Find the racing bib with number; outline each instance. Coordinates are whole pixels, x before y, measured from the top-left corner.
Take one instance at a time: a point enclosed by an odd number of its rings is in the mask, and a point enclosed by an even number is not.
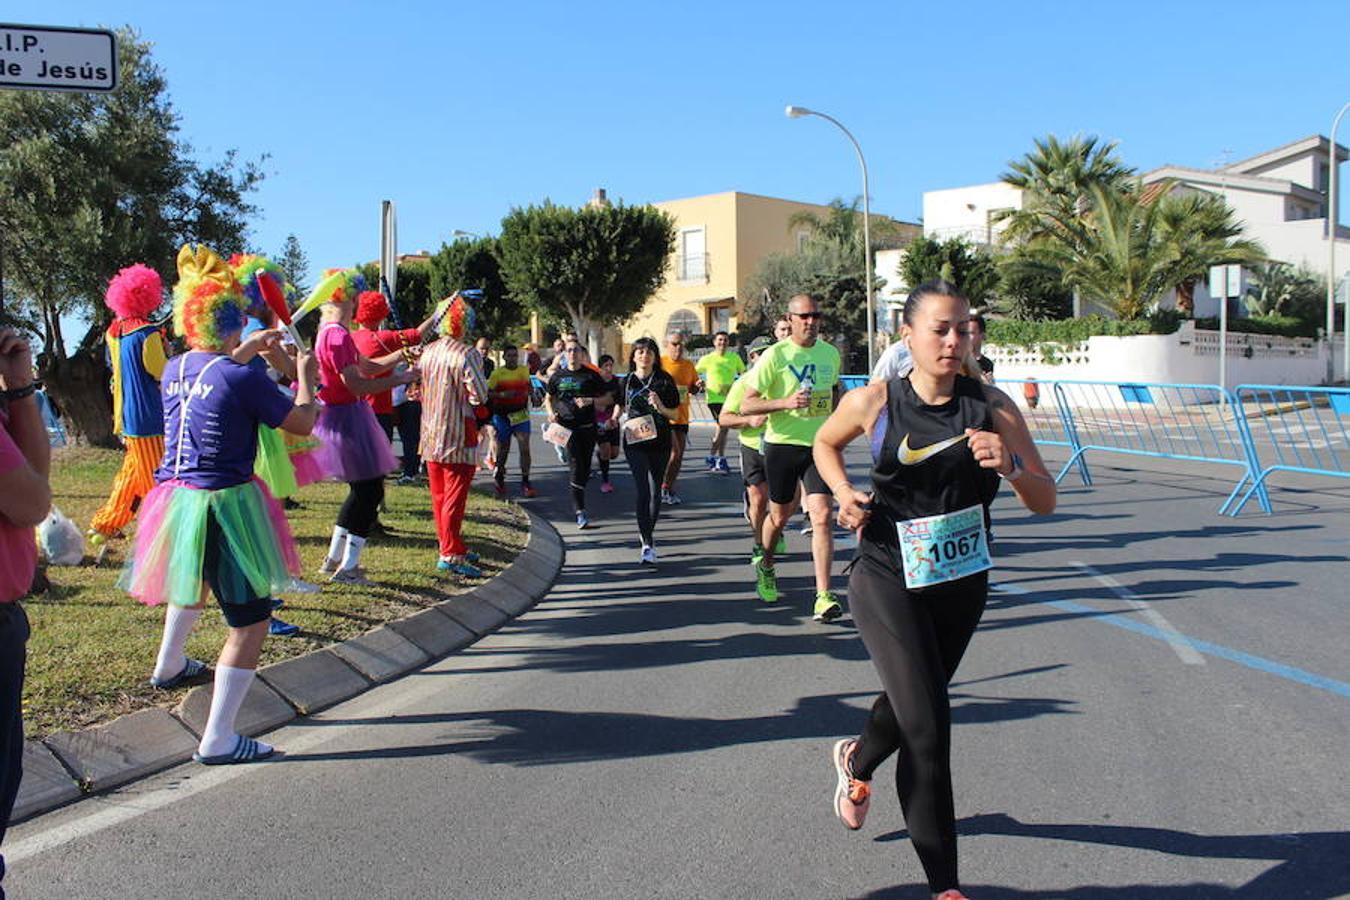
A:
[[[653,416],[649,414],[625,419],[622,424],[624,438],[628,444],[635,444],[645,442],[656,438],[658,433]]]
[[[896,526],[900,544],[906,587],[913,589],[940,584],[992,569],[985,530],[983,506],[976,505],[959,511],[898,522]]]

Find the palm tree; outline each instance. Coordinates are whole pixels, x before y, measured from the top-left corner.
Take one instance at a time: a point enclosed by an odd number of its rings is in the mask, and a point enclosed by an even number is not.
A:
[[[811,211],[802,211],[795,213],[789,218],[788,227],[790,231],[805,228],[810,229],[812,240],[825,241],[851,252],[861,254],[863,235],[862,227],[861,198],[856,198],[849,204],[841,198],[834,198],[828,205],[828,211],[823,217]],[[912,237],[913,226],[908,227],[892,218],[874,213],[870,218],[870,227],[873,251],[904,246]]]
[[[1096,136],[1075,136],[1063,142],[1052,134],[1034,141],[1036,149],[1019,160],[1009,163],[1009,170],[1001,176],[1001,181],[1023,191],[1022,209],[1001,211],[995,214],[995,221],[1008,221],[1004,235],[1011,240],[1032,241],[1053,235],[1043,230],[1048,223],[1044,214],[1053,213],[1056,218],[1085,215],[1089,212],[1092,187],[1099,187],[1108,190],[1128,190],[1135,172],[1116,156],[1116,142],[1102,143]]]
[[[1253,264],[1266,258],[1265,250],[1258,242],[1241,237],[1243,228],[1222,196],[1198,191],[1175,192],[1173,182],[1164,182],[1166,192],[1159,201],[1159,223],[1164,241],[1170,245],[1177,258],[1177,266],[1184,276],[1176,285],[1178,311],[1193,316],[1195,283],[1206,276],[1210,266],[1228,264]]]

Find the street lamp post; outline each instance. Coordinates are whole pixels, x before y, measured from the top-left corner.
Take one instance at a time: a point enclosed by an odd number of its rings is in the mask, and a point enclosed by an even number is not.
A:
[[[814,116],[822,118],[830,122],[841,130],[852,144],[857,154],[862,171],[863,193],[864,270],[865,278],[868,374],[873,370],[875,363],[874,355],[875,351],[875,299],[873,295],[873,278],[870,236],[870,206],[868,172],[864,156],[859,143],[844,125],[830,115],[802,107],[790,105],[786,107],[785,114],[790,118],[799,118],[807,116]]]
[[[1328,383],[1334,381],[1334,323],[1336,279],[1335,263],[1338,217],[1338,198],[1337,181],[1338,159],[1336,133],[1341,119],[1350,108],[1350,103],[1345,103],[1333,120],[1330,136],[1327,233],[1328,237],[1328,254],[1326,328],[1328,344]],[[1347,307],[1347,314],[1344,356],[1345,377],[1350,381],[1350,307]]]

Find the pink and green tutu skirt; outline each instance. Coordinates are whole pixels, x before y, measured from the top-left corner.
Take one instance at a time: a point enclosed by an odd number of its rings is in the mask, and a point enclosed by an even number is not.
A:
[[[384,476],[398,467],[398,460],[393,454],[389,440],[381,428],[370,405],[362,401],[352,403],[324,405],[314,428],[314,434],[321,442],[317,452],[318,462],[329,478],[345,483],[364,481]]]
[[[293,496],[297,491],[299,486],[283,434],[280,430],[260,424],[258,430],[258,451],[255,461],[254,472],[267,486],[272,495],[280,500]]]
[[[319,440],[312,435],[303,436],[282,432],[283,438],[297,485],[301,487],[326,480],[327,474],[322,468],[318,458]]]
[[[186,607],[196,605],[201,597],[208,518],[214,515],[233,560],[258,597],[267,597],[289,589],[301,571],[299,556],[282,507],[259,478],[221,490],[200,489],[172,479],[156,486],[147,496],[140,509],[134,554],[118,584],[143,604],[158,605],[167,602]]]

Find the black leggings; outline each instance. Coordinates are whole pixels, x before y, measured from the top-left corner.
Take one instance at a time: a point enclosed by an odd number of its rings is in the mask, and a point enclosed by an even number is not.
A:
[[[913,593],[905,589],[902,576],[863,556],[855,565],[849,581],[849,608],[886,692],[875,701],[852,762],[854,776],[868,781],[879,763],[898,750],[896,773],[898,794],[911,838],[933,893],[958,888],[956,831],[950,762],[951,716],[947,687],[980,620],[987,599],[988,573],[982,573]]]
[[[384,478],[380,477],[349,483],[349,493],[339,511],[337,525],[362,538],[367,538],[377,518],[379,508],[385,494]]]
[[[653,534],[660,510],[660,488],[671,452],[670,446],[653,441],[634,445],[625,444],[624,453],[633,476],[637,492],[636,513],[641,539],[644,546],[653,546]]]
[[[574,429],[566,447],[569,453],[570,485],[574,510],[580,512],[585,510],[585,488],[590,476],[592,461],[595,452],[597,432],[595,427]]]

